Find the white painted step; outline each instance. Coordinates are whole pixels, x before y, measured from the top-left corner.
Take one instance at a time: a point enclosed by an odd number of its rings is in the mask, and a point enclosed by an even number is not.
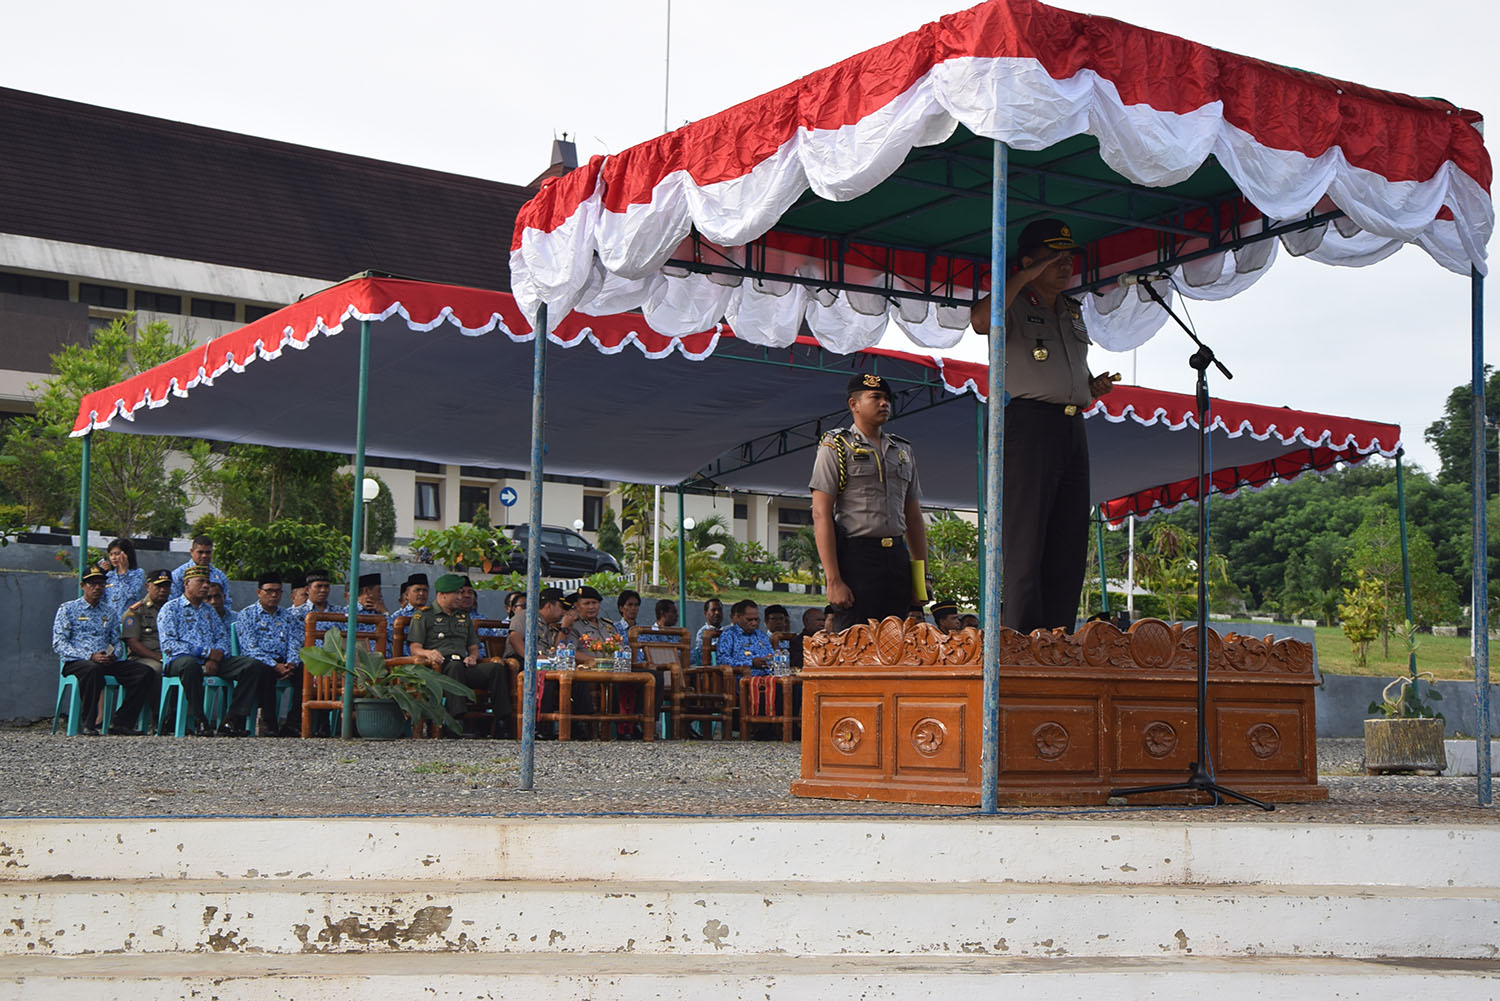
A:
[[[0,959],[0,1001],[93,1001],[122,997],[135,1001],[173,1001],[190,998],[223,1001],[319,1001],[421,998],[433,1001],[597,999],[601,1001],[798,1001],[851,998],[867,1001],[939,997],[949,1001],[1195,1001],[1258,1001],[1275,997],[1349,1001],[1396,998],[1429,1001],[1472,1001],[1500,996],[1500,964],[1480,962],[1382,962],[1342,959],[1211,959],[1175,957],[1145,960],[965,956],[953,958],[787,957],[517,956],[486,954],[419,954],[275,957],[216,955]]]
[[[1353,958],[1500,959],[1500,893],[1493,889],[1304,887],[1072,886],[1014,883],[980,884],[642,882],[214,880],[12,882],[5,887],[10,922],[0,928],[0,955],[74,955],[115,951],[145,953],[467,952],[734,956],[949,955],[1129,957],[1192,956],[1323,956]]]
[[[1445,827],[1234,822],[1182,824],[1110,821],[920,820],[750,820],[486,818],[339,818],[331,819],[0,820],[0,881],[57,879],[296,879],[571,880],[682,881],[686,880],[941,883],[997,882],[1146,885],[1268,885],[1500,887],[1500,826]]]

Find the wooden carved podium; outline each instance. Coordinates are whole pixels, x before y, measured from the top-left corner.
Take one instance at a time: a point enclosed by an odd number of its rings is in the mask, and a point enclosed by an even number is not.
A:
[[[1111,624],[1092,621],[1076,632],[1001,633],[998,801],[1010,805],[1104,804],[1112,788],[1173,782],[1185,778],[1196,751],[1196,628],[1145,618],[1123,633]],[[805,640],[802,771],[790,790],[798,796],[976,806],[981,802],[982,634],[974,628],[949,636],[930,624],[890,618]],[[1326,800],[1327,791],[1317,784],[1312,649],[1307,643],[1209,631],[1209,741],[1216,781],[1229,788],[1271,802]],[[1201,792],[1133,796],[1130,802],[1208,802]]]

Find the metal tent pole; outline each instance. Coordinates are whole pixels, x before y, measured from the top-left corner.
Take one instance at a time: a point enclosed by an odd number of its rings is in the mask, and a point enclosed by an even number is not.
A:
[[[75,581],[80,596],[82,592],[81,575],[87,569],[90,496],[90,476],[92,429],[82,439],[80,491],[77,524],[79,533],[78,566],[79,581]]]
[[[355,469],[353,483],[349,570],[346,585],[347,612],[345,646],[345,668],[352,668],[357,658],[357,642],[356,631],[358,610],[356,601],[364,511],[360,493],[364,479],[369,365],[370,323],[361,320],[356,427]],[[354,735],[353,719],[354,675],[351,669],[344,672],[341,720],[341,735],[343,739],[352,739]]]
[[[1479,805],[1490,805],[1492,801],[1491,778],[1488,617],[1487,613],[1488,579],[1487,558],[1485,420],[1485,377],[1483,353],[1483,278],[1476,269],[1471,269],[1471,310],[1472,398],[1471,402],[1473,518],[1472,535],[1472,624],[1477,724],[1476,728],[1477,796]]]
[[[677,570],[679,613],[679,622],[686,622],[686,570],[684,512],[684,487],[679,483],[676,488],[677,498]]]
[[[1404,489],[1404,449],[1398,449],[1396,457],[1398,519],[1402,567],[1405,619],[1409,623],[1414,622],[1410,561],[1408,539],[1408,528]],[[1417,662],[1415,650],[1411,649],[1409,653],[1409,675],[1414,682],[1417,674]]]
[[[1006,240],[1008,147],[998,140],[993,143],[990,321],[987,409],[988,465],[985,478],[985,496],[982,594],[984,634],[983,649],[983,702],[981,758],[982,812],[993,815],[998,810],[999,714],[999,668],[1002,586],[1002,514],[1005,405],[1005,285],[1007,273]]]
[[[983,622],[986,607],[985,592],[982,583],[986,578],[986,537],[987,449],[986,445],[987,421],[986,404],[976,395],[976,433],[977,443],[976,456],[976,502],[978,527],[977,550],[978,579],[981,583],[978,598],[978,614]]]
[[[1105,528],[1102,507],[1096,506],[1096,552],[1101,584],[1101,611],[1108,616],[1110,610],[1110,601],[1108,593],[1108,586],[1105,555]]]
[[[542,490],[545,400],[545,351],[548,311],[545,301],[539,306],[534,331],[531,461],[529,475],[530,500],[527,543],[527,603],[525,617],[525,654],[521,708],[521,790],[534,789],[534,773],[537,677],[537,657],[536,638],[539,619],[540,568],[541,562],[540,540],[542,517]]]

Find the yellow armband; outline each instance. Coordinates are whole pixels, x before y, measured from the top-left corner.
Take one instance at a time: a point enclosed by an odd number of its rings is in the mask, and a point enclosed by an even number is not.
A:
[[[925,560],[911,560],[910,565],[913,599],[915,603],[924,604],[929,600],[926,589],[925,572]]]

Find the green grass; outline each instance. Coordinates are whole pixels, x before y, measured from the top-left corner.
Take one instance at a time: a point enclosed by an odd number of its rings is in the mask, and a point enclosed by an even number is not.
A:
[[[1399,637],[1392,634],[1389,657],[1384,656],[1381,642],[1378,638],[1367,650],[1365,667],[1357,666],[1351,644],[1338,627],[1317,627],[1316,642],[1319,668],[1326,673],[1394,678],[1407,672],[1408,658]],[[1470,639],[1462,637],[1445,637],[1422,634],[1418,636],[1417,663],[1419,671],[1431,671],[1438,680],[1473,680],[1473,669],[1470,663]]]

